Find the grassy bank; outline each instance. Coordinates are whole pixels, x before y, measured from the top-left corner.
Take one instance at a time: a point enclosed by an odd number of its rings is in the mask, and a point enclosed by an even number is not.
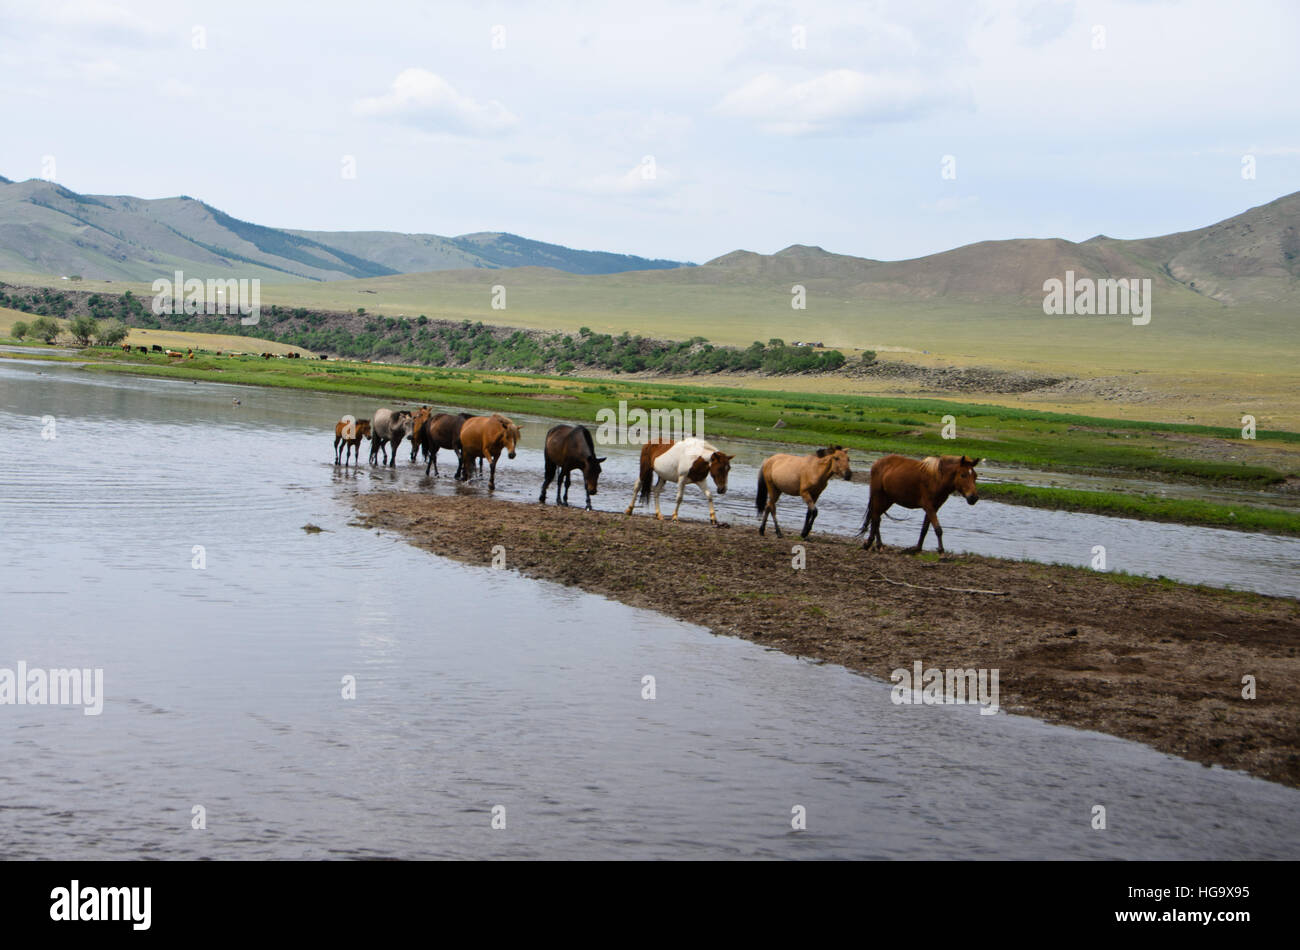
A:
[[[1235,505],[1105,491],[1065,489],[1004,483],[992,484],[985,482],[979,488],[982,497],[1004,503],[1136,519],[1227,528],[1247,531],[1300,536],[1300,513],[1242,505]]]
[[[87,351],[91,370],[331,392],[398,404],[425,404],[533,414],[596,423],[598,410],[616,409],[621,400],[631,408],[704,410],[705,434],[712,439],[760,439],[802,447],[836,442],[870,453],[897,452],[914,456],[958,452],[987,457],[1002,466],[1015,465],[1062,472],[1102,473],[1261,489],[1282,481],[1295,472],[1253,462],[1253,451],[1260,445],[1289,450],[1300,449],[1300,434],[1263,430],[1251,444],[1235,430],[1208,426],[1129,421],[932,399],[788,392],[655,382],[636,378],[586,379],[330,361],[216,357],[202,354],[192,361],[102,349]],[[1300,535],[1300,514],[1251,507],[1111,493],[999,484],[988,493],[1004,502],[1141,518]],[[67,350],[32,348],[32,354],[67,356]],[[944,439],[945,417],[951,417],[957,438]]]

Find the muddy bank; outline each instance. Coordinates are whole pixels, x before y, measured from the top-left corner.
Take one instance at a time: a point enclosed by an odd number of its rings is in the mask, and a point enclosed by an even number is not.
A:
[[[854,541],[815,535],[806,545],[806,568],[793,570],[791,549],[798,537],[759,537],[750,523],[719,530],[701,522],[659,523],[651,517],[494,502],[486,497],[440,497],[392,492],[357,496],[362,525],[390,529],[436,554],[487,566],[493,545],[505,545],[508,569],[590,591],[803,657],[832,662],[884,679],[897,667],[999,668],[1002,709],[1128,738],[1189,759],[1238,769],[1293,786],[1300,786],[1300,698],[1293,687],[1300,677],[1300,601],[1118,577],[1078,569],[970,556],[913,557],[889,550],[867,556]],[[1245,674],[1256,677],[1257,699],[1240,697]],[[1004,596],[935,589],[956,588],[1006,592]]]

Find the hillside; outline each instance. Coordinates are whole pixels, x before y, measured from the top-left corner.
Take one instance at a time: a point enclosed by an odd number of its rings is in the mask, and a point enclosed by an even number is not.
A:
[[[57,276],[78,275],[88,279],[149,282],[179,269],[194,277],[243,277],[278,283],[341,280],[457,268],[498,268],[516,266],[546,266],[585,275],[643,268],[676,268],[682,263],[594,251],[581,251],[503,233],[481,233],[448,238],[387,232],[306,232],[268,227],[240,220],[189,196],[159,199],[79,194],[57,184],[37,179],[16,183],[0,177],[0,271]]]

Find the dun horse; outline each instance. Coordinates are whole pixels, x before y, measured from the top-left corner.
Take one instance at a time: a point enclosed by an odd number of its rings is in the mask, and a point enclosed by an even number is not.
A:
[[[370,420],[353,420],[349,418],[341,420],[336,423],[334,444],[336,456],[335,464],[347,464],[346,460],[348,456],[352,456],[354,466],[359,462],[359,447],[362,437],[371,437]]]
[[[567,506],[572,471],[576,469],[583,472],[586,495],[586,510],[592,510],[591,497],[597,493],[597,482],[605,457],[596,457],[592,435],[586,427],[578,425],[556,425],[548,431],[544,447],[545,463],[545,475],[538,502],[545,503],[547,489],[551,481],[555,478],[557,492],[556,503]],[[563,502],[561,502],[561,486],[563,486]]]
[[[412,438],[426,454],[426,477],[431,470],[437,475],[437,454],[440,449],[449,449],[457,456],[457,465],[456,477],[459,478],[461,473],[461,451],[460,432],[465,422],[473,416],[467,413],[454,414],[446,413],[437,413],[432,415],[412,434]]]
[[[763,536],[769,513],[778,539],[783,536],[776,517],[777,501],[782,493],[798,494],[808,506],[800,538],[807,538],[818,514],[817,500],[833,475],[850,481],[852,474],[847,452],[842,446],[833,445],[806,456],[775,454],[763,462],[758,478],[756,506],[762,517],[759,532]]]
[[[370,463],[374,465],[381,448],[384,452],[384,460],[390,467],[395,466],[397,450],[403,437],[411,432],[412,413],[407,410],[396,411],[380,408],[374,414],[371,421],[371,436]],[[390,460],[388,446],[392,451]]]
[[[941,527],[937,518],[937,511],[954,491],[962,496],[972,505],[978,501],[975,467],[981,459],[948,455],[917,460],[897,455],[887,455],[877,460],[871,468],[869,505],[858,537],[869,531],[863,547],[869,551],[873,544],[878,548],[883,547],[880,534],[881,516],[894,504],[913,509],[920,508],[926,511],[918,543],[904,553],[915,553],[921,550],[929,527],[933,525],[940,553],[944,552]]]
[[[723,453],[700,438],[692,437],[675,442],[662,440],[649,442],[642,446],[639,477],[625,514],[630,515],[639,495],[642,502],[648,501],[654,481],[654,497],[656,518],[663,521],[659,501],[664,484],[671,481],[677,483],[678,489],[672,521],[676,522],[687,483],[698,484],[705,495],[709,507],[710,523],[718,524],[712,497],[705,483],[707,477],[712,477],[719,495],[726,493],[731,460],[734,456]]]
[[[488,416],[475,416],[465,421],[460,431],[462,453],[459,476],[466,481],[470,478],[477,460],[486,457],[490,462],[489,481],[489,490],[495,490],[495,469],[502,450],[507,451],[510,459],[515,459],[517,442],[520,438],[520,427],[499,413]]]

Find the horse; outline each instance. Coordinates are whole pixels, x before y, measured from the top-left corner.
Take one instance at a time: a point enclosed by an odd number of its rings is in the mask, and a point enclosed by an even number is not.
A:
[[[411,439],[418,442],[426,457],[426,477],[431,470],[437,475],[437,454],[439,449],[451,449],[456,456],[458,462],[456,477],[461,475],[461,452],[460,434],[462,425],[473,416],[467,413],[454,414],[444,413],[437,413],[432,415],[417,429],[412,433]]]
[[[495,413],[490,416],[475,416],[465,420],[459,433],[462,451],[459,477],[467,482],[471,476],[475,461],[485,457],[490,461],[489,490],[495,490],[495,468],[503,449],[507,451],[509,458],[514,459],[516,455],[516,446],[521,436],[520,427],[501,414]]]
[[[379,451],[384,449],[384,462],[391,467],[395,466],[397,449],[404,435],[409,434],[413,414],[408,410],[392,410],[381,408],[374,413],[371,422],[371,435],[370,464],[375,464]],[[391,444],[392,454],[390,459],[387,449]]]
[[[336,456],[335,465],[346,464],[347,455],[353,455],[353,464],[359,463],[359,446],[363,437],[371,437],[371,428],[369,420],[353,420],[348,417],[336,423],[334,444]],[[341,454],[344,458],[341,464]]]
[[[426,421],[433,415],[430,406],[421,406],[413,414],[410,435],[411,448],[410,461],[415,462],[422,447],[416,436]],[[427,458],[429,449],[425,448],[425,453]]]
[[[921,551],[929,527],[933,525],[937,540],[939,553],[944,553],[941,529],[936,512],[953,492],[960,494],[973,506],[978,500],[975,467],[982,459],[956,455],[934,456],[919,460],[891,454],[878,459],[871,468],[869,501],[863,524],[857,533],[859,537],[869,532],[862,548],[870,550],[874,541],[876,548],[883,547],[880,532],[881,517],[894,503],[910,509],[922,508],[925,514],[918,544],[905,550],[905,554]]]
[[[832,445],[805,456],[775,454],[764,461],[758,477],[756,507],[762,518],[758,534],[764,535],[769,512],[778,538],[783,537],[776,516],[777,501],[782,493],[798,494],[808,507],[800,537],[806,539],[818,514],[817,500],[833,475],[851,481],[852,475],[847,451],[841,445]]]
[[[596,457],[593,439],[589,429],[580,425],[556,425],[548,431],[544,445],[545,475],[539,498],[539,503],[545,503],[547,489],[551,481],[555,478],[557,491],[556,504],[568,505],[568,495],[572,470],[577,469],[583,472],[586,495],[586,510],[592,510],[590,498],[597,493],[597,482],[605,457]],[[563,484],[563,502],[561,502],[561,488]]]
[[[732,455],[725,454],[700,438],[690,437],[680,441],[662,440],[648,442],[642,446],[639,478],[636,483],[632,500],[625,511],[625,515],[630,515],[639,495],[641,502],[649,501],[652,483],[658,475],[654,491],[656,519],[663,520],[659,505],[660,494],[665,483],[672,481],[679,486],[672,521],[676,522],[687,483],[697,483],[707,498],[711,524],[718,525],[712,497],[705,482],[706,477],[712,476],[719,495],[725,494]]]

